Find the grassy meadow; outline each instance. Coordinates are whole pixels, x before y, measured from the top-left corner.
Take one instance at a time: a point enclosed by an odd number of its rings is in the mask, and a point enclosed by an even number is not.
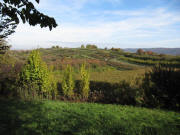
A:
[[[28,101],[14,100],[0,99],[0,122],[0,134],[12,135],[17,135],[21,134],[26,135],[40,135],[38,134],[47,135],[180,135],[180,114],[170,111],[166,111],[154,109],[150,109],[134,107],[130,106],[114,105],[101,104],[87,103],[76,103],[53,101]]]

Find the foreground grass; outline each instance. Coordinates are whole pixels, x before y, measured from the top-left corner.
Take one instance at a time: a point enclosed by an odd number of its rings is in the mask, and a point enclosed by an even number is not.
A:
[[[99,104],[77,103],[69,103],[54,101],[25,101],[5,100],[0,99],[0,135],[9,135],[7,134],[18,135],[180,135],[180,113],[162,111],[160,110],[153,110],[149,109],[132,107],[116,105],[103,105]]]

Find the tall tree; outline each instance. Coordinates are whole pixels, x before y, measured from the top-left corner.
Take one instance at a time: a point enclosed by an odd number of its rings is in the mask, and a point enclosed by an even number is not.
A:
[[[67,65],[67,68],[65,70],[62,83],[62,89],[63,95],[69,98],[72,98],[74,94],[74,90],[73,92],[74,88],[75,83],[74,85],[73,74],[72,67],[69,65]]]
[[[90,84],[89,79],[90,76],[88,70],[86,68],[86,64],[85,63],[81,65],[80,73],[81,79],[80,88],[81,92],[81,96],[85,99],[87,99],[89,95],[90,88],[89,87],[89,82]]]
[[[50,74],[49,70],[46,64],[42,59],[38,50],[33,50],[30,55],[27,61],[19,75],[19,82],[18,82],[21,87],[22,87],[25,92],[26,88],[30,90],[30,91],[37,92],[39,96],[49,97],[52,94],[53,97],[56,93],[57,94],[56,80],[54,78],[52,74]]]
[[[53,27],[54,29],[57,25],[57,24],[54,18],[48,16],[40,12],[34,7],[33,3],[28,0],[3,0],[3,2],[0,2],[0,10],[1,20],[3,20],[3,23],[0,23],[0,32],[1,38],[4,38],[13,33],[15,28],[19,23],[21,19],[23,23],[27,23],[26,22],[33,26],[39,24],[41,28],[45,27],[49,27],[50,31]],[[35,0],[39,5],[40,0]]]

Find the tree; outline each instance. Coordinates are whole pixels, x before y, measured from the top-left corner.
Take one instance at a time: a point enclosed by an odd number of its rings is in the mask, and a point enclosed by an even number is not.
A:
[[[2,33],[1,35],[2,37],[6,37],[14,32],[14,30],[21,20],[22,20],[23,23],[27,23],[26,22],[33,26],[39,24],[41,28],[45,27],[49,27],[50,31],[53,27],[54,29],[57,25],[57,24],[54,18],[47,16],[40,12],[34,7],[33,3],[28,0],[3,0],[3,2],[0,2],[0,8],[1,20],[4,20],[4,24],[3,22],[0,27]],[[40,0],[34,0],[38,3],[38,5]],[[6,31],[7,32],[2,32],[2,31]]]
[[[27,61],[27,62],[23,68],[20,74],[19,83],[24,87],[25,85],[25,88],[30,89],[28,92],[35,91],[35,89],[34,89],[35,87],[39,96],[45,96],[47,97],[49,93],[50,93],[56,90],[54,87],[52,88],[52,84],[54,86],[53,81],[55,81],[50,79],[53,77],[51,77],[47,66],[45,62],[43,62],[40,56],[40,52],[37,50],[33,50],[30,55]]]
[[[90,91],[89,86],[89,73],[86,69],[86,64],[82,64],[81,66],[80,73],[81,77],[80,88],[81,93],[80,91],[82,97],[86,99],[87,97],[88,99],[89,93],[89,89]]]
[[[153,52],[151,51],[147,51],[145,52],[149,55],[153,55]]]
[[[73,97],[74,93],[73,89],[74,91],[74,85],[73,74],[72,67],[69,65],[68,65],[65,70],[62,83],[62,89],[63,95],[70,98]]]
[[[82,49],[86,48],[85,47],[82,43],[81,48]]]
[[[140,55],[144,54],[144,51],[142,49],[138,49],[136,53]]]

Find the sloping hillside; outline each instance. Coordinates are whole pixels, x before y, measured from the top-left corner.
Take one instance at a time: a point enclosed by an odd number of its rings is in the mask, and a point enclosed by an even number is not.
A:
[[[156,53],[148,54],[140,54],[124,52],[122,49],[112,49],[108,50],[102,49],[91,49],[71,48],[51,48],[47,49],[40,49],[43,58],[47,63],[49,65],[54,65],[55,69],[63,68],[63,65],[71,64],[72,66],[77,67],[85,61],[89,64],[89,66],[96,68],[97,67],[112,67],[118,70],[129,70],[142,68],[145,66],[149,66],[154,65],[160,63],[164,64],[169,63],[170,66],[179,67],[180,67],[180,57],[176,56],[168,55],[154,54]],[[23,61],[26,59],[30,51],[11,51],[10,54],[17,59]]]
[[[180,55],[180,48],[141,48],[146,51],[150,51],[161,54],[176,55]],[[128,49],[124,49],[124,51],[135,53],[138,49],[139,48],[126,48]]]

